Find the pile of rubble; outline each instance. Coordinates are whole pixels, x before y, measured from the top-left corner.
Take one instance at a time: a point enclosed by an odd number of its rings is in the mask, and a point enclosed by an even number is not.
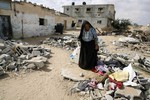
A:
[[[8,41],[0,40],[0,75],[4,74],[7,71],[11,71],[13,70],[18,71],[22,69],[37,69],[35,68],[39,69],[45,66],[45,65],[47,61],[48,57],[50,57],[50,49],[46,49],[39,46],[34,45],[30,45],[26,43],[24,43],[20,41]]]
[[[78,45],[77,37],[71,36],[60,37],[56,36],[58,37],[52,37],[48,38],[41,43],[46,44],[56,47],[58,47],[63,48],[67,50],[74,50]]]
[[[145,69],[145,70],[150,72],[150,58],[142,58],[136,54],[135,57],[131,58],[126,54],[111,54],[103,47],[98,53],[99,62],[98,60],[97,65],[96,67],[91,70],[97,74],[97,77],[90,79],[82,78],[85,76],[81,74],[81,78],[78,79],[72,76],[72,77],[69,76],[65,74],[63,74],[67,72],[62,73],[62,76],[65,78],[71,79],[73,81],[77,81],[77,83],[73,86],[69,92],[70,96],[73,93],[78,93],[80,94],[82,99],[89,100],[150,100],[150,78],[146,78],[142,76],[139,72],[134,71],[133,67]],[[138,41],[133,39],[130,41],[127,42],[133,43],[137,43]]]
[[[149,59],[141,60],[145,62],[139,62],[139,59],[130,60],[127,55],[113,54],[112,55],[108,54],[99,55],[99,59],[100,59],[97,66],[93,69],[91,70],[97,74],[97,77],[96,77],[92,79],[82,80],[76,83],[74,87],[72,88],[71,89],[69,93],[71,94],[74,93],[79,93],[84,99],[91,98],[88,100],[150,100],[150,78],[145,78],[139,73],[134,71],[133,68],[134,67],[140,66],[140,64],[143,66],[147,66],[147,68],[150,68],[150,61]],[[80,76],[83,77],[85,76]]]
[[[119,47],[125,47],[130,48],[130,49],[135,51],[139,51],[146,54],[150,54],[150,42],[140,42],[140,40],[135,38],[129,37],[122,37],[124,38],[120,38],[118,41],[114,41],[113,44]]]

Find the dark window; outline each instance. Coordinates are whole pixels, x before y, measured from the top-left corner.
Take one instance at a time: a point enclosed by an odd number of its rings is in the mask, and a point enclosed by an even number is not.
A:
[[[78,22],[82,23],[82,20],[78,20]]]
[[[97,24],[101,24],[102,22],[103,21],[99,20],[98,19]]]
[[[91,10],[91,8],[87,8],[87,12],[90,12]]]
[[[76,11],[79,11],[79,8],[75,8]]]
[[[98,8],[98,11],[102,11],[104,9],[102,8]]]
[[[67,8],[67,11],[69,11],[69,8]]]
[[[41,18],[39,18],[39,25],[45,25],[45,19]]]

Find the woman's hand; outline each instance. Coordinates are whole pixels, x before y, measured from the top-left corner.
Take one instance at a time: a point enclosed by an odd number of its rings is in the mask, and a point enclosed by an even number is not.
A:
[[[97,50],[99,50],[99,47],[97,43],[95,46],[96,51]]]

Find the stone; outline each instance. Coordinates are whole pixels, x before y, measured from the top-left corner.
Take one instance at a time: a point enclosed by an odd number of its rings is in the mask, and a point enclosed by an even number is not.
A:
[[[11,62],[7,67],[7,69],[13,70],[14,69],[17,67],[16,62]]]
[[[26,55],[21,55],[19,58],[23,60],[27,59],[26,58]]]
[[[106,100],[114,100],[112,96],[106,94],[105,96]]]
[[[50,57],[50,53],[46,51],[44,51],[44,55],[42,56],[46,57]]]
[[[115,97],[125,97],[123,96],[127,97],[129,96],[132,97],[140,97],[142,93],[142,91],[138,89],[131,87],[124,87],[124,89],[118,89],[118,87],[115,93]]]
[[[91,91],[91,100],[100,100],[102,97],[102,95],[98,89],[93,90],[95,91]]]
[[[141,58],[140,57],[137,53],[134,58],[133,57],[134,61],[138,62],[137,61]]]
[[[98,83],[100,84],[97,84],[97,88],[101,90],[105,89],[104,88],[102,83]]]
[[[4,49],[5,47],[4,43],[0,43],[0,49]]]
[[[35,69],[36,68],[35,64],[30,64],[26,66],[28,69]]]
[[[124,38],[119,38],[119,40],[117,41],[124,43],[133,43],[133,44],[141,42],[139,40],[134,38],[128,37],[122,37]]]
[[[44,67],[45,63],[44,65],[45,59],[39,59],[39,56],[38,58],[36,57],[35,57],[29,60],[25,60],[25,62],[30,63],[34,63],[38,70],[39,69],[41,68]]]
[[[0,70],[0,71],[0,76],[6,73],[4,72],[6,71]]]
[[[81,72],[79,76],[81,77],[84,77],[84,74],[82,73]]]
[[[150,67],[150,58],[146,58],[144,62],[144,66],[145,65],[149,67]]]
[[[41,54],[41,52],[39,51],[34,50],[33,52],[32,50],[32,55],[35,56],[40,56]]]
[[[61,72],[61,76],[65,77],[63,78],[65,79],[69,79],[73,81],[77,82],[85,80],[85,78],[83,77],[77,76],[79,75],[74,74],[70,71],[67,69],[62,69]]]

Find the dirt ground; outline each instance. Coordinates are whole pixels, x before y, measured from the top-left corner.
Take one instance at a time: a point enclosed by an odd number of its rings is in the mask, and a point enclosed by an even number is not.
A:
[[[86,78],[91,78],[97,76],[95,73],[88,71],[83,70],[79,68],[77,64],[74,64],[70,63],[69,56],[71,52],[72,51],[67,51],[60,48],[50,47],[51,46],[41,45],[51,49],[52,55],[51,53],[51,57],[49,60],[49,64],[46,65],[48,66],[43,68],[43,69],[31,71],[32,72],[25,72],[22,74],[17,74],[4,76],[0,77],[0,100],[79,100],[80,98],[81,97],[76,94],[72,95],[68,95],[68,93],[71,88],[74,84],[75,83],[69,80],[64,80],[60,73],[62,69],[68,69],[74,73],[78,76],[79,76],[80,72],[84,74]],[[115,53],[115,52],[124,53],[134,54],[135,53],[126,48],[124,49],[118,49],[116,52],[116,47],[112,45],[111,41],[116,40],[121,36],[101,36],[101,38],[106,44],[110,52]],[[25,40],[22,41],[30,43],[28,44],[34,44],[39,45],[41,40],[43,40],[50,36],[45,36],[47,37],[42,37],[23,39]],[[73,35],[76,35],[80,32],[76,31],[70,31],[64,34],[68,34],[66,35],[73,33]],[[143,72],[145,71],[137,70],[147,77],[150,77],[150,74]]]

